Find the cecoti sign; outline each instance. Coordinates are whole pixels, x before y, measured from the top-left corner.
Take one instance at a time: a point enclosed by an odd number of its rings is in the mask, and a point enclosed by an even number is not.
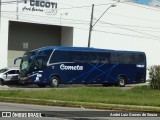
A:
[[[52,2],[40,0],[30,0],[30,6],[35,7],[33,6],[38,7],[42,7],[56,9],[57,7],[57,3],[56,2]],[[26,0],[26,2],[27,2],[27,1]]]

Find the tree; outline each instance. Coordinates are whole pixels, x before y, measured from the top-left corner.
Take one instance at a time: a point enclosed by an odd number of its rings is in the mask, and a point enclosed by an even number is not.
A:
[[[149,69],[149,75],[150,81],[151,79],[150,86],[154,89],[159,89],[160,91],[160,65],[153,65],[155,66],[151,66]]]

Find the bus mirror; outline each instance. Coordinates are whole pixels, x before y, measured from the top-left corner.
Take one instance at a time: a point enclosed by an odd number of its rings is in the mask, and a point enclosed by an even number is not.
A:
[[[17,57],[16,59],[15,57],[14,64],[15,65],[17,60],[22,59],[22,57]]]

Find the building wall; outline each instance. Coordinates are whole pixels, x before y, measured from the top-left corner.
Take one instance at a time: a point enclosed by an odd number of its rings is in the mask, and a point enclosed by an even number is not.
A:
[[[147,59],[148,67],[151,65],[160,64],[160,57],[157,56],[160,49],[160,37],[159,33],[160,25],[160,19],[159,8],[151,7],[143,5],[139,5],[134,3],[122,1],[118,2],[110,0],[108,1],[104,0],[98,1],[100,0],[84,0],[80,1],[70,0],[50,0],[57,3],[57,9],[51,9],[39,7],[34,6],[34,8],[43,9],[43,12],[28,10],[24,10],[24,8],[33,8],[28,3],[26,4],[22,2],[18,4],[18,13],[17,10],[17,4],[12,4],[2,5],[2,16],[3,19],[1,27],[1,31],[0,35],[2,44],[0,44],[0,48],[4,55],[0,55],[1,60],[0,63],[0,67],[7,65],[6,60],[7,62],[8,48],[8,21],[15,21],[42,24],[58,26],[65,26],[70,27],[66,29],[62,27],[61,32],[62,45],[71,45],[73,42],[73,46],[80,46],[87,47],[88,42],[89,26],[91,15],[92,4],[95,4],[94,11],[94,16],[93,23],[95,23],[98,18],[102,15],[107,8],[108,10],[102,17],[93,28],[91,39],[91,47],[120,50],[126,50],[143,51],[147,54]],[[73,41],[69,41],[70,35],[66,37],[67,33],[71,34],[72,29],[69,28],[73,28]],[[113,8],[109,8],[111,4],[116,4],[117,6]],[[3,12],[4,11],[9,11],[7,12]],[[67,42],[64,40],[67,39]],[[62,31],[66,30],[66,32]]]
[[[31,50],[42,47],[47,46],[69,46],[73,46],[73,28],[69,27],[65,27],[55,26],[48,25],[36,24],[21,22],[10,21],[9,30],[9,34],[8,53],[8,66],[14,66],[13,62],[14,60],[17,56],[21,56],[23,55],[25,51]],[[16,66],[20,64],[18,63],[17,63]]]
[[[9,28],[9,33],[8,52],[8,66],[14,66],[13,62],[16,57],[21,56],[22,56],[25,51],[31,50],[42,47],[47,46],[53,46],[51,45],[60,46],[61,44],[61,27],[57,26],[52,26],[32,23],[18,22],[10,21]]]
[[[15,66],[19,67],[21,60],[16,61],[16,63],[14,66],[14,59],[19,56],[20,57],[26,52],[24,51],[10,50],[8,50],[7,62],[7,66],[11,67]]]
[[[0,57],[0,68],[6,67],[7,65],[7,60],[8,56],[7,58],[8,52],[8,27],[9,23],[7,19],[3,18],[1,20],[1,26],[0,24],[1,29],[0,36],[0,52],[1,50]]]
[[[8,49],[11,50],[17,50],[21,51],[26,49],[24,47],[23,49],[23,44],[28,44],[27,47],[29,47],[25,50],[31,50],[37,48],[46,46],[50,46],[54,45],[59,46],[61,41],[61,27],[57,26],[53,26],[38,24],[27,23],[19,22],[12,22],[11,20],[9,27],[9,40]]]
[[[65,26],[61,27],[61,46],[73,46],[73,28],[71,27],[63,27]]]

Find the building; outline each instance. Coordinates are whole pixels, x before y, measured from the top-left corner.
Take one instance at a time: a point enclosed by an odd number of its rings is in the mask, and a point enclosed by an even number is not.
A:
[[[92,4],[94,4],[93,17],[93,28],[91,36],[91,42],[89,46],[99,48],[121,50],[126,50],[143,51],[146,53],[148,66],[158,64],[160,64],[160,58],[158,54],[160,50],[160,34],[159,36],[160,28],[160,8],[137,4],[132,2],[122,1],[119,2],[111,0],[108,1],[104,0],[99,1],[99,0],[49,0],[20,0],[16,1],[10,0],[1,0],[0,29],[0,68],[8,66],[13,66],[13,59],[19,56],[22,56],[25,51],[38,48],[38,47],[51,46],[53,45],[58,46],[78,46],[87,47],[88,43],[89,30],[89,26],[91,18]],[[117,6],[110,7],[115,4]]]

